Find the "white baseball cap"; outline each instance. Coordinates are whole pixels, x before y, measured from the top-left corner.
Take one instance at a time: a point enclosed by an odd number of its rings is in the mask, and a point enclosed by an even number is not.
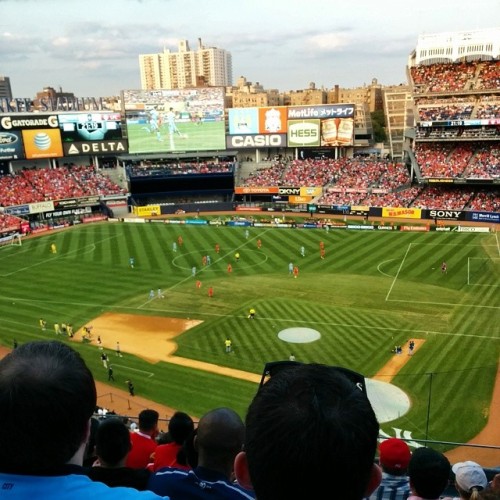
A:
[[[458,486],[464,491],[469,492],[475,487],[480,490],[486,488],[488,481],[485,473],[482,467],[474,461],[466,461],[457,463],[452,466],[452,470],[455,475],[455,479]]]

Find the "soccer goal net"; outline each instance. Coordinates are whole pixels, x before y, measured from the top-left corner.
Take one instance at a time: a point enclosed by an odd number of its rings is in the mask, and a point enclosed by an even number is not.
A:
[[[22,239],[20,234],[18,233],[14,233],[16,234],[12,234],[4,236],[0,236],[0,247],[11,246],[22,246]]]

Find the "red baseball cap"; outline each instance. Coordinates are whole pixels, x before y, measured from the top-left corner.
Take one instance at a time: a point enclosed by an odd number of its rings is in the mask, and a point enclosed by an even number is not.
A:
[[[390,438],[379,444],[379,461],[382,466],[391,469],[406,469],[410,461],[411,455],[410,449],[406,442],[398,438]]]

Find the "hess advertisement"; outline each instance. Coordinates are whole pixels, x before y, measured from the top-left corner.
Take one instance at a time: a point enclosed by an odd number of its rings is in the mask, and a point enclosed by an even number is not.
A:
[[[327,147],[352,146],[354,142],[354,120],[355,104],[335,104],[333,105],[291,106],[288,110],[288,145],[292,147],[299,147],[316,146]]]

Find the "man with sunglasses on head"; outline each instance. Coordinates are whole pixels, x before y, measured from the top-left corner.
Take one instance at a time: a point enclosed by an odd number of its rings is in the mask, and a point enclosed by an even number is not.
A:
[[[246,436],[244,450],[237,455],[235,461],[235,474],[239,484],[247,488],[253,487],[257,500],[288,500],[312,498],[324,498],[344,500],[358,500],[370,495],[381,481],[381,471],[374,461],[379,430],[379,424],[367,396],[363,376],[349,370],[317,364],[302,364],[297,362],[283,361],[266,367],[260,387],[249,407],[246,417]],[[270,375],[266,383],[264,375]]]

